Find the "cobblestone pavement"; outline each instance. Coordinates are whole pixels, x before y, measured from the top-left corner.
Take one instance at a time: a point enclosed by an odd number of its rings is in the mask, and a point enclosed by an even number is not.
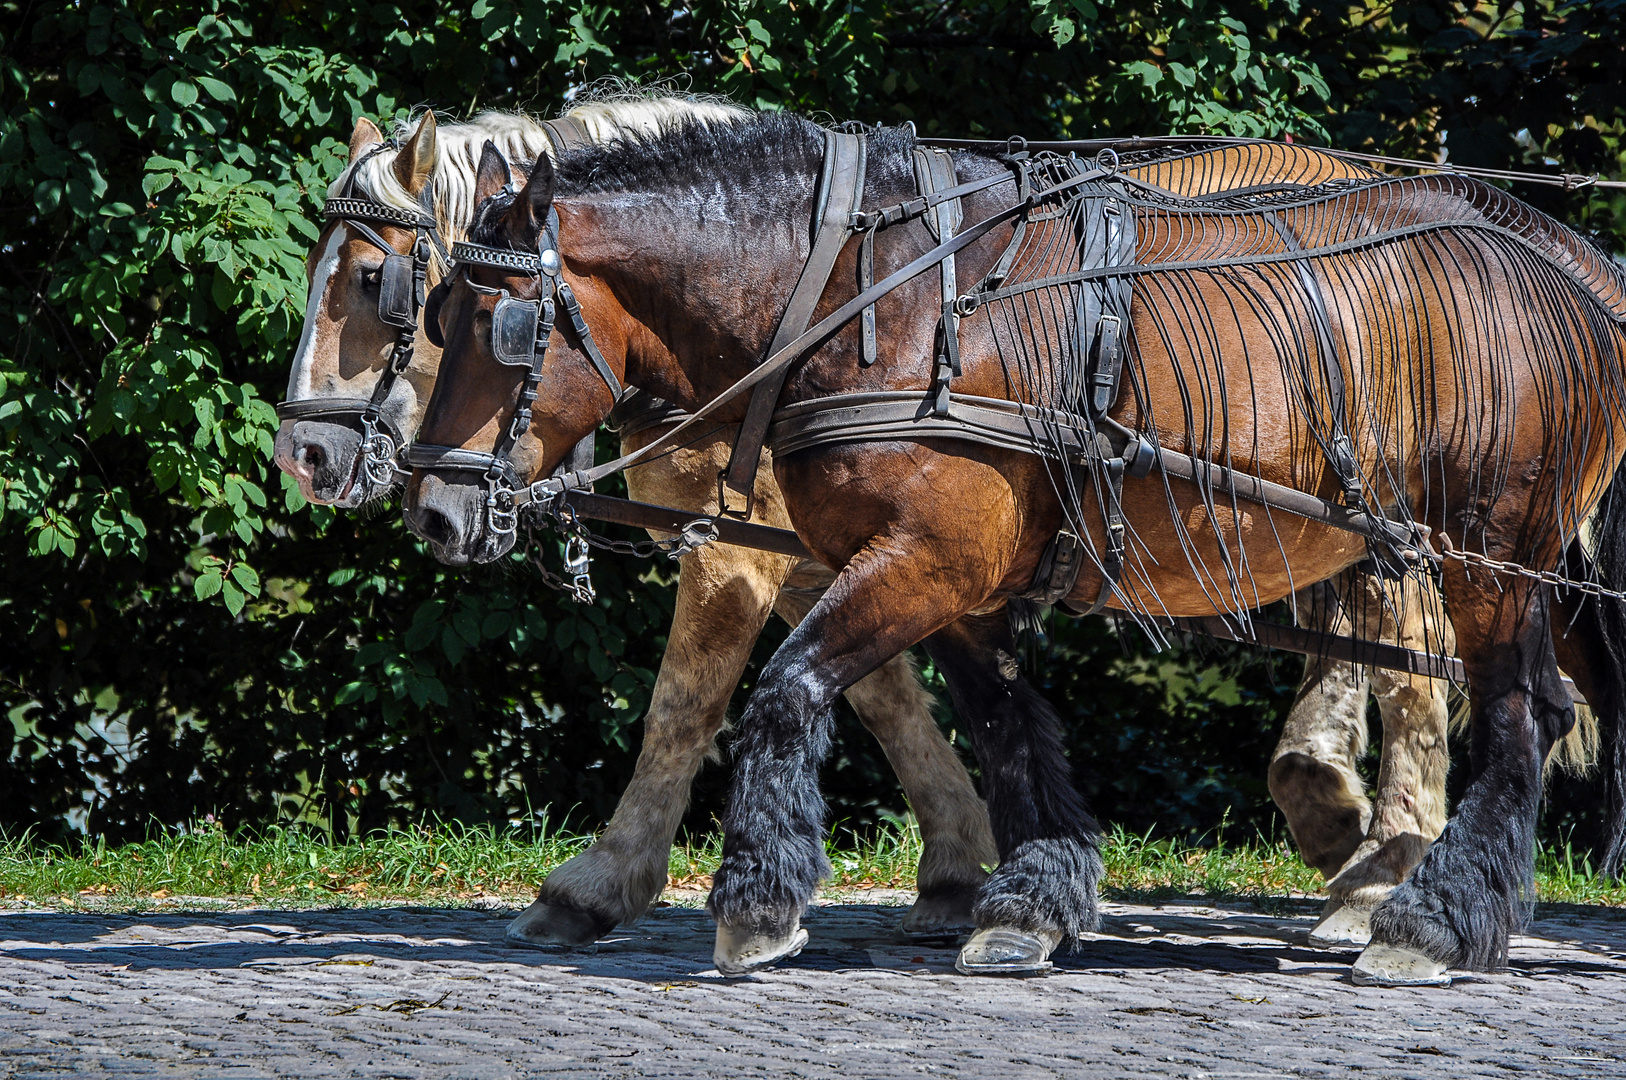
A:
[[[699,910],[667,906],[588,951],[553,953],[508,948],[500,940],[509,912],[404,908],[123,915],[20,913],[0,915],[0,1078],[105,1076],[498,1078],[547,1076],[1116,1077],[1439,1076],[1626,1076],[1626,912],[1550,906],[1515,947],[1510,971],[1459,978],[1451,988],[1393,991],[1354,987],[1346,978],[1350,956],[1303,945],[1314,905],[1289,904],[1285,914],[1262,914],[1247,907],[1109,905],[1103,931],[1049,976],[1027,980],[970,979],[952,973],[953,948],[905,944],[892,937],[897,907],[839,903],[811,913],[808,949],[785,967],[744,980],[722,980],[711,967],[712,922]]]

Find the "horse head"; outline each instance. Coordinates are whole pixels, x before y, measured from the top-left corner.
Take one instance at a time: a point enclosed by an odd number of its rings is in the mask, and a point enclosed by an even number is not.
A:
[[[442,270],[429,187],[440,156],[434,114],[426,112],[404,143],[389,142],[371,121],[361,118],[351,135],[349,164],[329,193],[328,222],[307,259],[309,290],[304,328],[295,355],[275,444],[275,463],[296,481],[309,501],[353,508],[381,495],[392,486],[396,452],[414,435],[435,378],[440,353],[421,333],[418,316],[427,277]]]
[[[442,373],[411,456],[414,471],[406,492],[406,522],[447,563],[488,562],[508,552],[514,541],[513,491],[553,468],[610,413],[623,387],[628,346],[637,328],[603,280],[591,216],[555,204],[555,170],[550,160],[541,158],[517,194],[509,163],[489,141],[483,150],[476,181],[477,212],[470,242],[453,248],[458,271],[434,290],[425,316],[432,337],[443,342]],[[531,411],[538,398],[548,407]]]

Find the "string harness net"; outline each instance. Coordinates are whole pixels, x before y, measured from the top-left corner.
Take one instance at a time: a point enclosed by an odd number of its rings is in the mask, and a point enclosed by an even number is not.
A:
[[[1244,624],[1265,599],[1250,567],[1249,544],[1196,545],[1188,523],[1262,517],[1252,536],[1275,536],[1282,562],[1289,562],[1270,508],[1245,503],[1234,477],[1255,474],[1265,425],[1248,403],[1288,400],[1318,452],[1293,459],[1332,476],[1334,497],[1372,517],[1415,524],[1457,507],[1491,507],[1530,464],[1508,457],[1516,411],[1536,407],[1545,421],[1540,466],[1554,471],[1550,503],[1524,525],[1568,544],[1610,477],[1604,473],[1589,489],[1583,463],[1601,449],[1612,459],[1626,396],[1619,323],[1626,320],[1626,273],[1576,233],[1497,189],[1450,173],[1398,179],[1351,164],[1327,178],[1327,158],[1276,143],[1218,149],[1151,150],[1122,156],[1116,177],[1081,185],[1027,214],[1008,274],[975,297],[986,308],[1012,400],[1032,405],[1027,422],[1073,533],[1088,538],[1087,522],[1110,519],[1120,483],[1103,456],[1068,454],[1116,426],[1092,405],[1092,349],[1100,345],[1080,313],[1090,301],[1121,321],[1126,336],[1120,394],[1133,395],[1131,427],[1144,439],[1214,465],[1197,473],[1202,515],[1180,511],[1176,482],[1160,472],[1170,514],[1141,527],[1171,528],[1214,610]],[[1153,581],[1159,569],[1134,520],[1125,523],[1121,556],[1086,542],[1097,568],[1122,558],[1122,582],[1111,588],[1130,617],[1158,641],[1165,610]],[[1088,169],[1076,156],[1042,151],[1021,163],[1036,195]],[[1092,266],[1109,213],[1124,214],[1133,226],[1132,260]],[[1431,572],[1375,542],[1368,552],[1392,576]],[[1485,516],[1446,541],[1464,552],[1484,551]],[[1448,478],[1438,455],[1446,444],[1471,467]]]

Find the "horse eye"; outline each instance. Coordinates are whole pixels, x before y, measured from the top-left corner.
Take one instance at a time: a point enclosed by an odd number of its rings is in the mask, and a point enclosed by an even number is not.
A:
[[[376,289],[380,286],[382,277],[383,265],[381,264],[370,269],[363,271],[361,275],[361,281],[367,287]]]

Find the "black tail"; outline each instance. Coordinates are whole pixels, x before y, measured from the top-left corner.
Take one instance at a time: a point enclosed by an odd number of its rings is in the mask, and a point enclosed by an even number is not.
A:
[[[1626,868],[1626,602],[1588,595],[1582,606],[1581,619],[1597,643],[1593,655],[1603,669],[1591,673],[1602,701],[1591,703],[1598,716],[1603,744],[1601,751],[1607,810],[1605,826],[1606,848],[1602,869],[1606,875],[1619,879]],[[1593,520],[1594,549],[1592,556],[1595,579],[1611,590],[1626,589],[1626,462],[1620,464]],[[1578,551],[1567,560],[1573,565],[1577,560]]]

